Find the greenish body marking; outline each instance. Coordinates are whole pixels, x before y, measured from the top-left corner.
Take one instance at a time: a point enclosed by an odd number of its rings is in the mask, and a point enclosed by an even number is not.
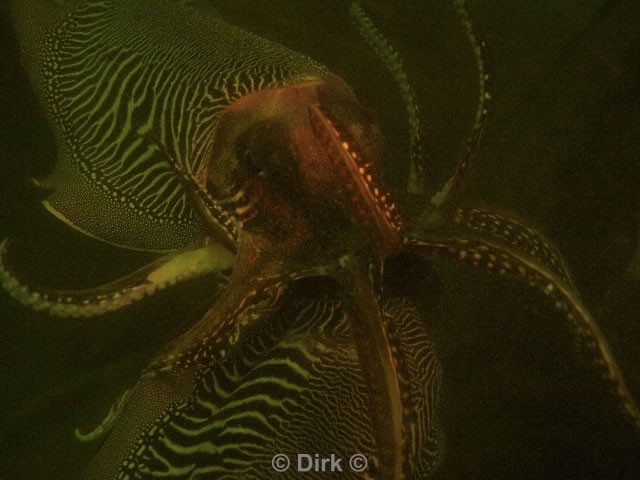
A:
[[[39,63],[32,76],[58,139],[59,156],[55,171],[39,183],[53,191],[44,204],[62,220],[89,235],[117,245],[135,249],[159,251],[181,248],[197,240],[202,234],[202,224],[189,202],[175,170],[180,169],[201,180],[205,178],[215,139],[218,116],[234,101],[252,92],[328,76],[328,70],[307,57],[228,24],[218,17],[170,1],[150,0],[146,2],[103,1],[81,3],[42,35],[38,49]]]

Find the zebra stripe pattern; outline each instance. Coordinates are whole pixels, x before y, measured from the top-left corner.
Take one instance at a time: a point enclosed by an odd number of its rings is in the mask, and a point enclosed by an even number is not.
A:
[[[349,320],[341,303],[336,301],[303,299],[285,303],[284,307],[265,321],[264,328],[250,338],[237,355],[199,373],[193,393],[184,401],[174,403],[159,416],[152,426],[141,434],[120,465],[117,479],[171,478],[176,479],[265,479],[275,475],[270,461],[275,454],[285,453],[294,461],[288,472],[278,474],[279,478],[299,478],[294,462],[298,453],[329,455],[333,453],[344,459],[360,452],[369,458],[369,474],[375,476],[377,462],[372,422],[368,408],[368,392],[362,373],[363,363],[358,359],[349,328]],[[425,478],[437,465],[439,458],[436,412],[441,372],[423,321],[412,303],[403,297],[386,301],[385,315],[395,326],[393,337],[404,356],[406,382],[410,386],[410,408],[407,413],[407,478]],[[344,478],[362,478],[344,465]],[[323,478],[324,472],[306,472],[305,478]]]
[[[228,24],[218,17],[166,0],[151,0],[144,2],[106,1],[81,3],[43,35],[37,82],[61,148],[58,164],[52,176],[41,183],[55,190],[44,205],[78,229],[112,243],[138,249],[159,250],[178,248],[194,241],[200,234],[202,226],[187,198],[176,170],[187,173],[202,182],[206,180],[208,159],[216,153],[212,151],[218,117],[233,101],[253,92],[326,76],[328,70],[306,57]]]

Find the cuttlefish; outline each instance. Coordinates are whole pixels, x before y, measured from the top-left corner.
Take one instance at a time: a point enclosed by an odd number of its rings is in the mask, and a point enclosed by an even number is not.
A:
[[[440,371],[413,282],[388,291],[385,268],[402,256],[419,265],[437,255],[526,282],[542,293],[563,316],[629,418],[640,428],[640,414],[599,328],[580,301],[562,257],[546,238],[517,218],[459,204],[457,199],[480,142],[489,97],[481,47],[462,3],[455,3],[478,58],[480,103],[467,154],[441,192],[423,206],[421,215],[404,221],[379,172],[383,139],[375,114],[361,104],[346,81],[308,57],[236,27],[194,3],[162,0],[56,2],[15,0],[11,11],[31,83],[57,141],[58,157],[53,173],[34,182],[48,194],[42,205],[68,226],[117,247],[158,253],[157,260],[123,278],[97,288],[60,292],[40,291],[22,283],[7,267],[10,241],[2,242],[1,285],[20,302],[58,316],[95,316],[124,307],[172,284],[215,271],[229,276],[224,289],[199,321],[161,350],[100,426],[80,439],[107,438],[86,471],[86,478],[271,478],[276,468],[284,478],[298,478],[299,473],[280,461],[302,451],[339,453],[345,477],[382,479],[425,478],[438,466],[443,441],[437,420]],[[350,8],[356,25],[393,74],[408,108],[412,148],[409,190],[421,194],[424,171],[418,146],[419,127],[413,96],[397,56],[357,4]],[[347,466],[347,459],[356,453],[364,456]],[[307,478],[321,478],[325,473],[310,471]]]

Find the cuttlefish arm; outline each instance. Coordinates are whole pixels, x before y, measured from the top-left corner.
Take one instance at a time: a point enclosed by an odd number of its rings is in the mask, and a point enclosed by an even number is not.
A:
[[[534,230],[513,217],[508,217],[475,209],[459,209],[457,213],[458,225],[452,231],[430,232],[428,238],[413,235],[405,240],[405,245],[410,249],[428,258],[445,257],[502,276],[525,281],[533,288],[542,294],[570,327],[579,345],[585,352],[594,368],[605,382],[621,407],[624,414],[640,431],[640,410],[627,385],[616,360],[601,329],[581,301],[579,295],[573,286],[565,265],[554,246]]]
[[[379,479],[403,479],[406,466],[406,417],[410,393],[400,379],[400,361],[388,331],[389,326],[385,318],[368,269],[369,265],[361,265],[350,256],[343,258],[343,269],[337,279],[350,294],[350,325],[369,393],[370,409],[379,460]],[[311,106],[309,110],[310,124],[315,135],[325,152],[328,161],[335,172],[336,177],[345,191],[345,202],[354,222],[362,228],[375,251],[382,259],[400,249],[400,221],[395,206],[372,170],[374,166],[372,160],[365,155],[357,143],[327,112],[316,106]]]
[[[166,255],[143,267],[115,281],[92,288],[72,290],[59,290],[34,287],[25,283],[12,273],[7,264],[6,256],[9,250],[10,241],[6,239],[0,242],[0,284],[16,301],[35,310],[62,317],[88,317],[100,315],[120,309],[149,296],[165,288],[206,274],[228,270],[233,266],[234,255],[219,244],[210,242],[204,245],[196,246]]]
[[[464,29],[476,62],[477,88],[478,101],[470,134],[465,143],[465,153],[460,159],[451,177],[430,200],[430,207],[435,210],[435,215],[450,218],[469,180],[471,173],[479,161],[481,144],[484,137],[488,118],[490,114],[492,105],[492,77],[486,44],[476,27],[468,12],[466,0],[457,0],[453,2],[460,22]]]
[[[397,354],[394,350],[387,330],[388,324],[378,298],[374,294],[371,277],[367,271],[347,258],[343,275],[338,277],[346,291],[350,293],[346,307],[349,312],[350,324],[354,342],[368,391],[370,413],[374,427],[374,435],[378,459],[378,473],[380,479],[403,479],[406,459],[406,444],[405,417],[407,407],[406,389],[401,385],[398,372],[399,368]]]
[[[399,55],[378,30],[362,8],[357,2],[353,2],[350,7],[349,12],[359,32],[372,49],[378,56],[387,70],[391,74],[402,97],[406,111],[409,130],[409,173],[406,188],[406,192],[424,196],[426,185],[426,157],[422,151],[422,130],[420,122],[418,103]]]
[[[431,199],[426,212],[435,213],[439,217],[443,215],[449,217],[469,177],[469,171],[476,165],[479,155],[479,149],[485,129],[486,121],[490,111],[492,95],[491,90],[491,78],[485,42],[479,34],[469,14],[465,0],[457,0],[453,2],[460,22],[464,29],[476,62],[478,101],[470,134],[466,142],[464,154],[456,166],[452,176]],[[409,171],[406,188],[408,193],[424,196],[426,192],[428,159],[422,149],[422,128],[420,124],[420,113],[417,100],[399,55],[379,31],[358,2],[352,2],[349,11],[355,25],[362,36],[379,58],[395,82],[405,107],[409,132]]]
[[[469,207],[458,205],[452,210],[449,222],[432,225],[422,223],[422,219],[418,219],[407,226],[406,231],[408,237],[417,239],[425,237],[425,232],[434,232],[439,236],[447,235],[453,237],[458,234],[463,238],[471,239],[476,238],[492,242],[497,245],[504,245],[533,259],[551,272],[567,285],[575,289],[567,263],[555,245],[541,233],[526,222],[511,212],[475,207]]]

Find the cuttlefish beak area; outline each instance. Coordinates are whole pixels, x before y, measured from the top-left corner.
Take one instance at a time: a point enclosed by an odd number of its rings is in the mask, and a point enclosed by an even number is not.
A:
[[[354,94],[340,77],[320,78],[250,94],[234,102],[224,113],[216,130],[214,153],[209,165],[208,184],[216,197],[237,199],[236,214],[241,219],[274,213],[268,210],[269,199],[277,200],[282,210],[283,196],[303,214],[311,217],[342,216],[358,227],[373,249],[382,257],[395,253],[401,246],[400,221],[396,207],[376,171],[382,148],[382,137],[374,114],[359,104]]]

